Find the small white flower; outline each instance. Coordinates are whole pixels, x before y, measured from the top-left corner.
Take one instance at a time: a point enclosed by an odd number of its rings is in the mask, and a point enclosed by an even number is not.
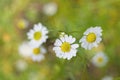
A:
[[[53,16],[57,11],[57,4],[53,2],[52,2],[50,3],[49,3],[43,6],[43,10],[44,14],[48,15],[49,16]]]
[[[30,38],[30,45],[38,45],[38,46],[45,42],[46,42],[47,38],[48,38],[47,33],[48,35],[48,31],[46,27],[44,27],[40,22],[39,24],[35,24],[33,29],[31,29],[27,34],[29,40]]]
[[[94,55],[91,61],[96,67],[102,67],[106,65],[108,61],[108,57],[102,52],[97,53],[95,56]]]
[[[24,60],[18,60],[16,63],[16,69],[20,71],[22,71],[26,70],[26,69],[28,65]]]
[[[111,76],[106,76],[101,79],[102,80],[113,80],[113,77]]]
[[[30,57],[31,49],[30,44],[29,46],[28,42],[23,42],[19,47],[19,54],[23,57],[28,58],[26,57]]]
[[[39,73],[35,72],[30,72],[28,76],[28,79],[26,80],[40,80],[39,77],[40,77]]]
[[[44,54],[46,53],[46,49],[45,48],[41,46],[42,47],[38,47],[34,46],[34,48],[32,45],[32,49],[31,56],[32,60],[35,61],[39,62],[44,59]]]
[[[101,42],[102,38],[101,39],[102,34],[102,30],[101,27],[97,26],[96,27],[92,27],[88,29],[84,32],[84,36],[81,38],[79,42],[80,42],[82,47],[89,50],[93,48],[93,47],[97,47],[100,42]]]
[[[74,43],[76,39],[71,36],[65,35],[62,37],[61,35],[60,39],[56,39],[55,43],[54,44],[55,47],[53,49],[55,52],[57,57],[70,60],[73,56],[76,56],[77,51],[76,47],[77,48],[80,46],[77,44],[72,44]]]

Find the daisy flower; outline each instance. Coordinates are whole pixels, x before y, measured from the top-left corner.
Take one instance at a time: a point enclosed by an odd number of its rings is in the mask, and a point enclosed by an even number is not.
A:
[[[57,57],[70,60],[73,56],[76,56],[77,51],[76,47],[77,48],[80,46],[77,44],[72,44],[74,43],[76,39],[71,36],[69,36],[65,34],[65,35],[60,37],[60,39],[56,39],[55,43],[54,44],[53,50],[55,51]]]
[[[91,61],[93,64],[94,65],[97,67],[102,67],[106,65],[108,61],[108,57],[102,52],[97,53],[95,56],[94,55]]]
[[[16,66],[15,66],[18,71],[25,71],[27,69],[28,65],[26,61],[22,60],[18,60],[16,63]]]
[[[100,42],[101,42],[102,38],[101,39],[102,34],[102,30],[101,27],[95,26],[97,27],[92,27],[88,29],[84,32],[84,36],[81,38],[79,42],[80,42],[82,47],[89,50],[93,48],[93,47],[97,47]]]
[[[24,41],[26,42],[24,42],[20,45],[19,46],[18,51],[19,49],[19,53],[22,57],[26,58],[30,57],[31,49],[31,48],[28,42]]]
[[[113,77],[111,76],[106,76],[101,79],[103,80],[113,80]]]
[[[58,8],[56,3],[52,2],[50,3],[48,3],[43,6],[43,13],[47,15],[48,16],[52,16],[57,12],[57,8]]]
[[[22,29],[26,29],[27,28],[29,24],[27,20],[23,19],[19,19],[21,20],[18,20],[17,24],[18,28]]]
[[[31,56],[32,60],[35,61],[39,62],[44,59],[44,54],[46,53],[46,49],[45,48],[41,46],[42,47],[38,47],[34,46],[34,48],[32,45],[32,49]]]
[[[30,30],[27,34],[29,41],[30,39],[30,44],[33,45],[40,45],[45,42],[46,42],[47,38],[48,38],[47,33],[48,35],[48,31],[46,27],[45,27],[40,23],[36,24],[35,24],[33,29]]]
[[[41,80],[39,79],[43,77],[41,74],[40,76],[38,72],[30,72],[28,76],[28,79],[26,80]],[[44,80],[46,79],[41,79]]]

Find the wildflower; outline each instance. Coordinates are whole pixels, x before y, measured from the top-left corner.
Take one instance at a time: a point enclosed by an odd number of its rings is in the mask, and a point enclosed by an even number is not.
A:
[[[93,47],[97,47],[100,42],[101,42],[102,38],[101,39],[102,34],[102,30],[101,27],[95,26],[97,27],[92,28],[94,27],[92,27],[88,29],[84,32],[84,36],[81,38],[79,42],[80,42],[82,47],[89,50],[93,48]]]
[[[28,22],[28,21],[24,19],[19,19],[21,20],[18,20],[17,24],[18,28],[23,29],[27,28],[29,23]]]
[[[19,54],[23,57],[28,58],[26,57],[30,57],[31,49],[30,44],[29,46],[28,41],[27,43],[26,41],[22,43],[19,47]]]
[[[45,42],[46,42],[47,38],[48,38],[47,33],[48,35],[48,31],[46,27],[44,27],[40,22],[39,24],[35,24],[33,29],[30,30],[27,34],[28,38],[30,41],[30,45],[40,45]]]
[[[32,60],[35,61],[39,62],[44,59],[44,54],[46,53],[46,49],[45,48],[41,46],[41,47],[34,46],[34,48],[32,45],[32,49],[31,56]]]
[[[30,72],[28,75],[28,79],[26,80],[41,80],[38,78],[40,78],[44,77],[38,74],[40,73],[36,72]]]
[[[92,60],[91,60],[93,64],[97,67],[101,67],[105,66],[108,61],[108,57],[102,52],[97,53],[95,56],[93,56]]]
[[[106,76],[101,79],[103,80],[113,80],[113,77],[111,76]]]
[[[16,69],[20,71],[23,71],[27,69],[28,64],[23,60],[18,60],[16,63]]]
[[[49,3],[43,6],[43,13],[49,16],[53,16],[57,11],[57,4],[52,2],[50,3]]]
[[[76,39],[71,36],[69,36],[65,34],[63,37],[61,35],[60,39],[56,39],[55,43],[54,44],[55,47],[53,49],[55,52],[57,57],[70,60],[73,56],[76,56],[77,51],[76,47],[77,48],[80,46],[77,44],[72,44],[74,43]]]
[[[4,33],[2,38],[4,42],[9,42],[11,39],[11,35],[7,33]]]

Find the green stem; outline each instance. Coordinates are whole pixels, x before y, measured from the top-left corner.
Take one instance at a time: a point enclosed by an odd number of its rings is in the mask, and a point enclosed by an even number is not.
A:
[[[81,31],[72,31],[68,32],[60,30],[48,30],[51,32],[55,32],[60,33],[65,32],[63,33],[70,34],[79,33]]]

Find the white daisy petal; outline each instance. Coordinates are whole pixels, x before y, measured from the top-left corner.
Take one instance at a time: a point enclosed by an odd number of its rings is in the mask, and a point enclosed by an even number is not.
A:
[[[66,42],[70,39],[68,39],[68,35],[65,35],[65,40]]]
[[[98,43],[102,41],[102,38],[100,37],[96,39],[97,44]]]
[[[83,36],[79,41],[80,43],[86,40],[86,36]]]
[[[45,48],[41,46],[41,52],[44,54],[47,52]]]
[[[92,44],[89,44],[88,46],[88,50],[92,50],[90,49],[93,48]]]
[[[73,39],[72,38],[71,34],[69,37],[69,40]]]
[[[44,26],[40,23],[38,23],[39,26]]]
[[[59,46],[63,43],[58,39],[57,39],[54,45],[57,46]]]
[[[75,49],[71,49],[70,53],[73,53],[70,55],[75,56],[76,56],[77,50]]]
[[[98,44],[96,43],[91,44],[96,47],[98,47]]]
[[[38,28],[41,28],[41,26],[36,25],[35,24],[33,29],[36,31],[41,30]]]
[[[78,48],[80,46],[77,44],[73,44],[70,46],[74,49]]]
[[[32,39],[33,38],[33,34],[32,36],[33,33],[29,33],[31,32],[27,33],[28,39]]]
[[[31,40],[30,42],[29,40],[29,45],[32,46],[38,46],[42,44],[41,42],[37,42],[33,40]]]
[[[57,57],[62,58],[63,55],[61,53],[57,53],[56,55]]]
[[[56,51],[60,50],[62,48],[58,47],[54,47],[53,50]]]
[[[76,40],[76,38],[72,38],[71,44],[75,42]]]
[[[63,43],[65,40],[65,38],[64,37],[60,37],[60,39]]]

